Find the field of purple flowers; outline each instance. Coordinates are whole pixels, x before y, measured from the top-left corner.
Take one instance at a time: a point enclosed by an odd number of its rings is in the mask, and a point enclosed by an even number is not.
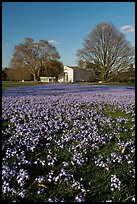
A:
[[[135,91],[134,87],[104,86],[95,85],[61,84],[47,84],[45,85],[11,87],[4,92],[2,98],[2,195],[3,201],[24,202],[120,202],[128,202],[135,201]]]

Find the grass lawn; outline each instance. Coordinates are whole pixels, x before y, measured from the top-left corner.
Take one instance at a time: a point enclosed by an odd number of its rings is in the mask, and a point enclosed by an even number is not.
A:
[[[50,84],[48,83],[44,83],[39,81],[33,82],[35,81],[23,81],[25,82],[19,81],[2,81],[2,85],[3,87],[18,86],[30,85],[45,84]],[[76,84],[95,84],[102,85],[100,84],[104,85],[102,84],[107,85],[107,84],[110,85],[119,85],[123,86],[126,85],[130,86],[129,85],[133,86],[136,84],[134,83],[129,83],[131,82],[126,83],[120,82],[121,83],[117,82],[103,83],[99,84],[101,83],[93,82],[94,83],[88,82],[76,82]],[[74,81],[73,85],[75,83]]]

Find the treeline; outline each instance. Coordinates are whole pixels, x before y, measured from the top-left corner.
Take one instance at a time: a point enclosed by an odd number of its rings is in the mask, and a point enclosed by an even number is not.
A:
[[[2,81],[23,81],[21,80],[29,81],[33,81],[33,77],[31,73],[29,72],[27,68],[21,68],[23,69],[15,68],[9,68],[5,67],[2,71]],[[111,78],[110,82],[135,82],[135,69],[132,67],[130,67],[128,71],[124,72],[122,72]],[[54,67],[48,66],[48,68],[46,68],[42,67],[40,73],[39,78],[38,76],[37,81],[39,81],[41,76],[45,76],[46,73],[46,76],[50,76],[54,75],[58,76],[58,74],[60,69],[59,67],[57,71],[57,66],[55,70]],[[96,75],[93,69],[91,73],[90,71],[90,82],[98,82],[99,80],[97,73]],[[51,64],[49,63],[48,63],[49,65]],[[56,75],[55,73],[56,71]],[[55,66],[55,63],[54,64]],[[63,67],[62,68],[63,70]]]
[[[9,68],[7,68],[7,67],[2,70],[2,80],[5,81],[21,81],[23,80],[28,81],[32,81],[34,80],[34,76],[33,75],[30,71],[27,66],[25,67],[19,67],[13,68],[15,67]],[[63,71],[63,64],[61,62],[53,60],[49,60],[46,64],[47,65],[39,67],[39,72],[36,72],[35,77],[36,80],[39,81],[40,81],[40,77],[47,76],[52,77],[56,77],[56,81],[58,81],[58,77]]]
[[[21,69],[17,68],[7,68],[7,67],[3,69],[2,72],[2,81],[23,81],[21,80],[29,81],[33,81],[33,77],[31,73],[29,73],[27,68],[21,68],[23,69],[19,68]]]

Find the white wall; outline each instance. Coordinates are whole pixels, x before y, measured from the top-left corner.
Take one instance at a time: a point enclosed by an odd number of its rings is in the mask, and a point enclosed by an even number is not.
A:
[[[68,74],[68,82],[74,82],[74,81],[73,78],[74,80],[73,74],[74,76],[73,69],[66,66],[64,66],[64,72],[67,72]]]

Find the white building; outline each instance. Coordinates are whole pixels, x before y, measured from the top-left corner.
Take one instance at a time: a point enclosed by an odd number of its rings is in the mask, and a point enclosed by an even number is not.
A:
[[[92,74],[88,71],[84,69],[82,69],[76,66],[64,66],[64,71],[58,78],[58,82],[61,83],[65,82],[65,83],[69,82],[69,83],[73,82],[71,83],[76,82],[80,82],[84,81],[82,82],[90,81],[90,74]],[[41,82],[53,82],[55,81],[55,77],[48,77],[44,76],[46,77],[40,77]]]
[[[40,77],[41,82],[55,82],[55,77]]]
[[[60,75],[58,81],[61,82],[76,82],[85,81],[89,81],[90,79],[90,75],[88,71],[84,69],[82,69],[76,66],[64,66],[64,71],[62,75]]]

